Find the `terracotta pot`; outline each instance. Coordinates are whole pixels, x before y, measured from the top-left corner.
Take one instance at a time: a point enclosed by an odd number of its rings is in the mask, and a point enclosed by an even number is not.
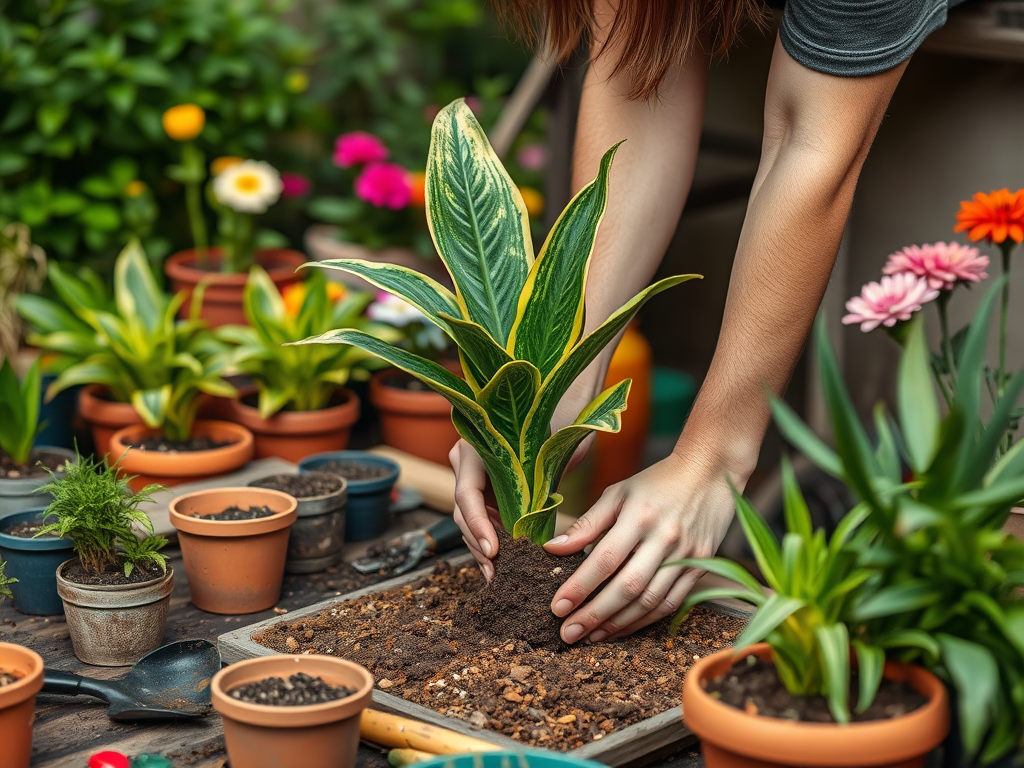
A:
[[[806,766],[924,768],[926,754],[943,742],[950,728],[947,692],[941,681],[922,667],[887,662],[884,674],[887,679],[907,682],[929,700],[921,708],[897,718],[842,725],[798,722],[749,714],[712,698],[705,690],[707,682],[726,673],[734,664],[751,655],[766,660],[772,659],[768,644],[760,643],[735,654],[731,648],[696,661],[687,673],[683,689],[684,723],[700,737],[706,768],[783,768],[787,766]]]
[[[1024,540],[1024,507],[1015,507],[1010,510],[1010,514],[1004,524],[1002,529],[1004,533],[1011,535],[1020,540]]]
[[[211,693],[213,706],[222,717],[226,747],[232,768],[352,768],[355,764],[359,741],[360,715],[370,702],[375,680],[364,667],[340,658],[318,655],[276,655],[242,661],[222,669],[212,678]],[[314,705],[298,706],[271,706],[246,703],[227,696],[228,692],[242,685],[274,676],[286,678],[298,672],[321,678],[328,683],[356,689],[355,693],[343,699]]]
[[[388,384],[407,376],[399,369],[386,369],[373,374],[370,385],[370,400],[380,413],[384,442],[388,445],[410,454],[445,466],[449,465],[448,454],[460,437],[451,420],[451,404],[442,396],[432,390],[419,391],[405,389]]]
[[[0,740],[4,768],[28,768],[30,764],[35,702],[35,697],[43,685],[44,662],[37,652],[16,644],[0,642],[0,669],[20,678],[15,682],[0,688]]]
[[[155,579],[137,584],[125,585],[92,585],[80,584],[67,580],[63,574],[73,560],[67,560],[57,570],[57,590],[62,600],[75,655],[84,663],[101,666],[126,666],[134,664],[145,654],[163,644],[168,607],[173,586],[173,569],[169,564],[165,573]]]
[[[267,419],[260,418],[257,408],[250,406],[239,400],[231,403],[231,419],[251,431],[255,441],[255,458],[279,457],[291,462],[297,462],[313,453],[341,450],[347,448],[352,427],[360,417],[360,406],[358,395],[346,388],[341,388],[338,393],[345,399],[342,403],[315,411],[282,411]]]
[[[227,446],[210,450],[174,452],[147,451],[129,448],[128,444],[149,437],[159,435],[158,431],[141,424],[125,428],[115,433],[111,441],[112,455],[122,456],[121,467],[126,473],[137,476],[130,481],[130,487],[136,491],[149,483],[159,483],[166,486],[173,486],[231,472],[247,463],[253,457],[253,436],[248,430],[235,423],[218,421],[195,421],[192,433],[194,437],[208,437],[219,442],[232,442]]]
[[[0,479],[0,519],[19,512],[41,506],[46,506],[52,499],[52,495],[35,493],[37,489],[51,481],[50,473],[37,476],[21,478],[6,478]],[[74,462],[77,457],[74,451],[57,447],[38,445],[33,448],[33,454],[39,450],[61,455],[67,462]],[[63,477],[62,470],[55,473],[57,477]],[[36,460],[30,456],[30,465]]]
[[[213,327],[231,324],[247,325],[243,304],[244,289],[248,279],[248,272],[236,273],[222,273],[218,271],[222,249],[217,247],[208,248],[211,269],[198,268],[196,252],[192,249],[174,254],[165,261],[164,271],[173,292],[187,291],[189,296],[179,313],[179,317],[188,317],[192,292],[201,280],[206,284],[200,316]],[[303,273],[295,270],[308,260],[302,253],[288,249],[262,249],[257,253],[255,261],[264,268],[278,289],[305,279]]]
[[[81,389],[78,402],[79,413],[88,424],[93,438],[94,449],[97,456],[103,456],[110,453],[110,442],[115,432],[126,427],[142,423],[142,419],[130,403],[119,403],[100,396],[107,391],[102,385],[90,384]],[[112,456],[111,460],[116,460],[117,456]]]
[[[297,501],[289,495],[275,490],[239,487],[199,491],[172,499],[169,506],[170,522],[177,530],[193,604],[202,610],[220,614],[244,614],[257,612],[273,607],[279,599],[289,538],[289,529],[296,517]],[[219,513],[231,505],[241,507],[266,506],[275,511],[274,515],[250,520],[230,521],[199,519],[193,515]]]

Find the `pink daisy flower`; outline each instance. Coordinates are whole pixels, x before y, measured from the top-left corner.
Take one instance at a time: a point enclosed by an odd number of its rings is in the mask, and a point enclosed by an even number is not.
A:
[[[372,163],[365,168],[356,179],[354,187],[355,194],[361,199],[377,207],[398,210],[409,206],[412,191],[408,172],[399,165],[388,163]]]
[[[336,140],[333,160],[336,166],[347,168],[357,165],[383,161],[388,157],[388,149],[378,137],[362,131],[357,131],[341,135]]]
[[[939,242],[930,245],[910,246],[891,254],[887,263],[883,269],[883,274],[892,275],[907,272],[926,279],[930,287],[936,289],[952,290],[958,282],[976,282],[987,277],[985,270],[989,264],[989,257],[980,254],[977,248],[954,242],[948,243]]]
[[[302,197],[308,193],[311,185],[309,179],[302,175],[295,173],[290,173],[286,172],[281,174],[282,189],[282,195],[287,198],[295,198]]]
[[[849,313],[841,321],[847,325],[859,323],[862,332],[868,332],[881,325],[892,328],[897,322],[909,320],[914,312],[920,310],[922,305],[938,297],[940,290],[930,287],[927,279],[907,272],[882,277],[880,282],[870,282],[863,286],[861,294],[850,299],[845,305]]]

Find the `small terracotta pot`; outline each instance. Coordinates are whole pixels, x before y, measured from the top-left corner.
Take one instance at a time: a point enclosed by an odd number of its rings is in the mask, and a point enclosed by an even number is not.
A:
[[[375,680],[365,668],[348,660],[322,655],[276,655],[242,661],[222,669],[211,680],[212,705],[222,717],[226,747],[232,768],[351,768],[355,765],[359,739],[361,713],[369,705]],[[269,706],[242,702],[227,695],[232,689],[270,677],[287,677],[299,672],[322,678],[327,683],[356,689],[355,693],[343,699],[308,706]]]
[[[1003,532],[1012,536],[1020,540],[1024,540],[1024,507],[1013,507],[1002,528]]]
[[[0,688],[0,744],[2,748],[2,761],[4,768],[28,768],[30,764],[35,701],[35,697],[43,685],[44,661],[36,652],[17,644],[0,642],[0,669],[20,678],[15,682]]]
[[[246,464],[253,457],[253,436],[248,430],[236,423],[217,421],[195,421],[192,433],[194,437],[207,437],[219,442],[232,442],[224,447],[201,451],[164,452],[129,449],[128,444],[160,433],[143,424],[125,428],[115,433],[111,441],[112,457],[124,454],[120,467],[128,474],[136,476],[128,483],[135,492],[149,483],[159,483],[166,486],[172,486],[230,472]]]
[[[220,614],[244,614],[257,612],[273,607],[279,599],[289,539],[289,528],[296,518],[297,501],[291,496],[275,490],[240,487],[200,491],[175,498],[169,504],[170,522],[177,530],[193,604],[202,610]],[[275,511],[274,515],[250,520],[226,521],[199,519],[193,515],[218,513],[233,505],[239,507],[266,506]]]
[[[282,411],[267,419],[260,418],[258,409],[238,400],[231,402],[231,419],[251,431],[255,440],[255,458],[277,457],[296,463],[306,456],[317,453],[347,449],[352,427],[359,418],[360,406],[358,395],[346,388],[341,388],[338,394],[345,399],[340,404],[315,411]]]
[[[163,644],[168,607],[173,586],[173,568],[168,564],[165,574],[149,581],[128,585],[92,585],[80,584],[67,580],[63,574],[73,560],[67,560],[57,570],[57,590],[62,600],[75,655],[84,663],[101,666],[125,666],[133,664],[147,653]]]
[[[179,313],[179,317],[188,317],[192,292],[202,280],[206,284],[200,316],[213,327],[231,324],[247,325],[243,303],[244,292],[249,272],[235,273],[223,273],[218,271],[223,250],[217,246],[208,249],[211,269],[197,267],[197,258],[194,248],[171,255],[164,263],[164,271],[173,292],[188,291],[188,298]],[[264,268],[279,290],[287,285],[301,281],[305,276],[295,270],[308,260],[303,254],[289,249],[262,249],[256,255],[255,261]]]
[[[451,415],[452,405],[442,396],[432,390],[418,391],[404,389],[390,384],[406,375],[398,369],[385,369],[373,375],[370,385],[370,400],[380,413],[384,442],[388,445],[415,456],[447,466],[449,465],[448,454],[460,437],[452,422]]]
[[[92,384],[84,386],[80,391],[78,402],[79,413],[88,424],[92,435],[94,447],[97,456],[104,456],[111,452],[110,443],[114,433],[126,427],[142,423],[142,419],[131,404],[106,399],[101,396],[106,390],[101,384]],[[113,462],[118,456],[110,456]]]
[[[843,725],[799,722],[749,714],[712,698],[705,690],[708,681],[724,674],[736,663],[751,655],[764,660],[772,659],[771,648],[761,642],[735,654],[731,648],[698,660],[688,671],[683,685],[683,715],[686,725],[699,737],[706,768],[781,768],[792,766],[923,768],[927,753],[944,741],[950,726],[947,692],[941,681],[922,667],[888,662],[883,675],[888,679],[907,682],[927,699],[927,703],[909,714],[896,718]]]

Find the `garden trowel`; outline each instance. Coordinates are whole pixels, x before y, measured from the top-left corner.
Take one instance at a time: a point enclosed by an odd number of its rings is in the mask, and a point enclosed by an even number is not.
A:
[[[397,576],[412,570],[422,559],[449,551],[462,543],[462,533],[452,517],[446,517],[427,529],[408,532],[392,540],[371,548],[366,556],[352,562],[353,568],[363,574],[377,573]]]

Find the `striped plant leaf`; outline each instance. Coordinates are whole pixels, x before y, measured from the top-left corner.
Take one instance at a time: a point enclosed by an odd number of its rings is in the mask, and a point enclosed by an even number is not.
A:
[[[123,318],[138,317],[147,331],[153,331],[161,321],[167,301],[157,284],[145,254],[138,240],[133,238],[116,260],[114,276],[114,291],[117,308]]]
[[[541,508],[530,511],[515,522],[512,531],[514,538],[524,536],[536,542],[546,542],[553,536],[555,528],[557,507],[562,503],[563,498],[560,494],[554,493],[547,499],[547,503]]]
[[[494,153],[483,130],[470,109],[461,98],[441,110],[434,121],[427,163],[425,198],[428,225],[436,248],[453,279],[462,317],[480,324],[502,345],[506,344],[514,321],[518,300],[533,259],[528,214],[520,193]]]
[[[558,218],[530,272],[518,302],[517,315],[507,347],[519,359],[532,360],[540,371],[545,378],[578,340],[583,327],[585,282],[599,224],[603,218],[607,202],[608,176],[618,143],[603,156],[597,178],[578,193]]]
[[[531,362],[524,360],[514,360],[501,367],[477,396],[477,401],[491,417],[491,421],[502,436],[513,446],[518,446],[524,425],[541,384],[540,372]]]
[[[171,397],[173,388],[170,383],[157,388],[142,390],[137,390],[132,394],[131,403],[145,424],[153,428],[157,428],[163,425],[171,402]]]
[[[464,371],[471,386],[475,391],[481,390],[493,377],[502,366],[514,360],[479,324],[459,319],[443,313],[438,316],[448,325],[449,333],[458,345]]]

